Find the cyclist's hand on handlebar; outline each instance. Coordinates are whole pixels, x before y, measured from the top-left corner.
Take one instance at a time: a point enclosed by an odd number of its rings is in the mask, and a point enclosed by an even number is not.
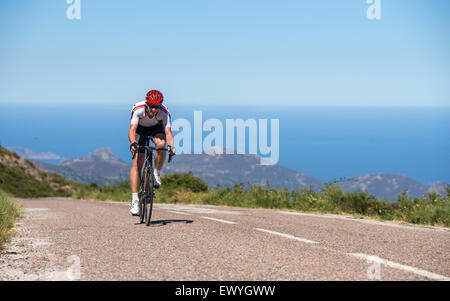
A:
[[[174,147],[170,145],[168,145],[168,153],[169,155],[168,162],[171,162],[173,156],[175,156],[175,147]]]
[[[168,145],[168,151],[170,156],[175,156],[175,147],[174,147],[170,145]]]
[[[131,152],[135,152],[138,146],[137,142],[134,142],[130,144],[130,150]]]
[[[134,142],[130,144],[130,151],[131,151],[133,155],[133,160],[135,155],[135,154],[137,150],[138,146],[137,142]]]

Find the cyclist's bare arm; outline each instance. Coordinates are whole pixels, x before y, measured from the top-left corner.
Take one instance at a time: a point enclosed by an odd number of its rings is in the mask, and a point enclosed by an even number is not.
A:
[[[170,127],[166,127],[165,130],[166,137],[166,141],[168,145],[173,146],[174,140],[174,138]]]
[[[128,136],[130,143],[136,142],[136,132],[138,125],[139,124],[131,124],[130,127]]]

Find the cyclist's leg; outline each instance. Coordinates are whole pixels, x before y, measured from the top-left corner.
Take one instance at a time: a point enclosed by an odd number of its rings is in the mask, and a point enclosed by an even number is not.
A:
[[[139,213],[139,194],[138,194],[140,182],[139,172],[138,171],[140,170],[139,166],[142,166],[145,156],[144,154],[137,154],[137,155],[133,161],[133,164],[130,173],[130,184],[132,192],[131,196],[131,200],[130,213],[134,216],[138,215]]]
[[[163,123],[160,123],[152,129],[152,131],[153,141],[157,149],[158,148],[165,148],[166,144],[166,137],[164,128],[162,124]],[[166,152],[164,151],[157,151],[155,155],[154,162],[154,166],[156,170],[160,171],[163,167],[166,156]]]
[[[145,160],[145,149],[139,149],[138,153],[133,161],[132,167],[130,171],[130,184],[132,193],[138,193],[139,188],[140,184],[140,172],[142,168],[143,164]],[[139,146],[145,146],[146,132],[148,132],[148,128],[146,128],[139,126],[136,132],[136,139]]]
[[[154,162],[154,168],[160,171],[163,167],[166,156],[166,152],[164,151],[157,151],[155,155]],[[156,137],[152,139],[157,149],[158,148],[165,148],[166,143],[165,139],[157,138]]]
[[[140,171],[142,168],[143,164],[145,160],[145,154],[139,152],[133,161],[132,167],[130,173],[130,184],[132,193],[138,193],[140,182]]]

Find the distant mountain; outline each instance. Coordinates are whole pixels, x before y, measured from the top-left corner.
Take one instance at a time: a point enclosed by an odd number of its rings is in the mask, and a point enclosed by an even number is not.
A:
[[[279,165],[260,165],[261,158],[257,155],[245,154],[223,154],[215,149],[202,154],[176,155],[171,163],[166,163],[162,173],[186,173],[191,172],[205,181],[210,187],[215,188],[217,184],[223,187],[229,187],[238,183],[244,183],[259,184],[265,186],[268,180],[271,187],[285,187],[289,189],[308,188],[312,186],[316,190],[323,186],[325,182],[304,174]],[[33,161],[36,166],[45,171],[59,174],[70,180],[85,183],[95,183],[99,185],[106,183],[113,184],[119,181],[128,179],[131,165],[117,158],[108,147],[96,151],[82,158],[64,160],[58,166],[37,161]],[[442,196],[447,196],[446,183],[438,182],[430,185],[426,185],[402,175],[380,173],[371,175],[363,175],[356,178],[335,182],[346,191],[354,191],[359,190],[364,191],[378,198],[382,198],[395,202],[398,194],[406,190],[409,197],[420,197],[431,190],[435,190]]]
[[[20,156],[29,160],[59,160],[63,159],[62,157],[56,154],[50,152],[38,153],[26,148],[18,146],[11,146],[6,148],[8,149],[8,150],[17,154]]]
[[[450,184],[448,184],[444,182],[436,182],[428,186],[429,190],[430,191],[434,191],[438,193],[442,196],[447,196],[447,189],[449,185]]]
[[[195,175],[203,179],[209,186],[214,188],[218,184],[225,187],[231,186],[237,183],[244,183],[259,184],[265,186],[267,182],[273,187],[285,187],[289,189],[301,188],[318,187],[324,183],[320,180],[312,177],[279,165],[260,165],[260,156],[248,154],[218,154],[215,152],[209,152],[205,154],[200,154],[178,155],[173,158],[173,163],[164,165],[164,173],[186,173],[191,172]]]
[[[322,181],[278,165],[261,165],[259,156],[244,154],[220,155],[210,151],[209,154],[191,155],[176,155],[171,163],[166,163],[162,173],[186,173],[191,172],[205,181],[210,187],[214,187],[218,184],[227,187],[239,183],[248,183],[265,185],[268,180],[271,186],[286,187],[290,189],[322,185]],[[129,178],[131,165],[118,159],[109,148],[102,148],[82,158],[71,159],[62,161],[59,165],[55,165],[33,160],[34,164],[42,170],[59,174],[70,180],[86,183],[95,183],[99,185],[106,183],[112,184]]]
[[[82,158],[68,159],[63,161],[58,165],[50,164],[35,160],[31,160],[36,166],[42,170],[58,174],[70,180],[85,183],[94,183],[102,186],[105,183],[111,184],[128,179],[131,165],[121,160],[114,155],[111,149],[107,148],[101,148]]]
[[[386,199],[390,201],[395,201],[400,193],[406,191],[408,196],[413,197],[420,197],[430,190],[430,185],[425,185],[403,175],[397,175],[381,173],[377,174],[373,174],[363,175],[356,178],[336,183],[342,187],[344,191],[354,191],[359,190],[367,192],[381,199]],[[442,194],[445,190],[439,189]]]

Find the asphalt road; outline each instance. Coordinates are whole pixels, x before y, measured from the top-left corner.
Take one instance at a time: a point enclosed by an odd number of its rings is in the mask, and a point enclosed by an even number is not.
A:
[[[0,280],[204,280],[208,281],[261,280],[450,280],[450,228],[417,226],[324,214],[308,214],[279,210],[234,208],[216,206],[155,204],[152,227],[138,224],[138,218],[129,214],[129,204],[56,198],[38,199],[15,199],[14,202],[22,207],[25,216],[16,224],[17,231],[0,256]]]

